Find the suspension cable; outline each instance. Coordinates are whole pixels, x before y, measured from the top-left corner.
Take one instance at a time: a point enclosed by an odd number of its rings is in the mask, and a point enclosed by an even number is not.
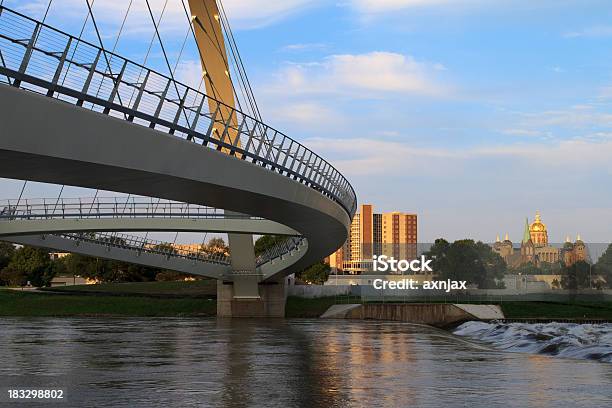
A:
[[[175,74],[177,69],[185,47],[187,40],[189,36],[189,31],[187,31],[178,55],[173,71]]]
[[[88,8],[96,34],[99,43],[103,54],[112,80],[117,88],[120,84],[117,82],[119,78],[115,79],[112,70],[108,57],[106,49],[104,47],[100,33],[90,4],[89,0],[85,0],[87,4]],[[120,91],[116,93],[119,100],[119,105],[123,106],[121,99]],[[127,119],[127,114],[123,113],[125,119]]]
[[[81,39],[89,19],[89,12],[86,16],[82,26],[79,34],[78,39],[79,40],[74,48],[67,68],[61,83],[62,87],[63,86],[71,68],[73,64],[73,60],[79,45],[81,44]],[[93,8],[95,1],[96,0],[92,0],[91,4]],[[59,95],[58,93],[58,97],[59,99]]]
[[[151,20],[154,26],[156,35],[157,35],[164,58],[175,89],[177,98],[181,98],[179,93],[177,84],[175,80],[169,60],[159,32],[158,27],[155,23],[154,16],[150,5],[149,0],[146,0],[147,7],[151,18]],[[188,122],[186,114],[184,109],[181,109],[186,121]]]
[[[53,214],[54,216],[57,206],[58,205],[62,195],[65,185],[62,185],[60,191],[53,209]]]
[[[45,13],[43,17],[42,21],[43,25],[48,15],[51,6],[53,2],[53,0],[49,0]],[[17,203],[17,207],[18,206],[20,202],[25,189],[28,183],[28,180],[25,180],[22,187]],[[37,41],[40,34],[40,30],[39,30],[35,37],[34,42],[36,42]],[[1,6],[4,3],[0,3]]]
[[[17,202],[16,207],[18,207],[20,203],[22,197],[27,184],[28,180],[25,180],[20,193]]]
[[[111,51],[112,55],[110,60],[113,61],[112,60],[115,55],[116,48],[117,46],[123,30],[130,11],[133,1],[134,0],[130,0],[125,14],[117,34],[115,40],[113,47]],[[101,80],[95,95],[97,98],[102,87],[103,82]],[[95,105],[93,103],[91,109],[92,110],[93,110]],[[109,70],[110,72],[110,68],[109,66]],[[128,105],[129,107],[129,102]]]
[[[125,14],[117,34],[111,53],[112,53],[111,57],[111,61],[115,54],[114,53],[115,51],[124,28],[132,6],[134,0],[130,0]],[[94,202],[99,192],[97,188],[89,212],[90,214],[93,208]],[[96,92],[96,98],[101,90],[103,81],[101,81]],[[112,77],[112,72],[110,64],[107,63],[109,72]],[[94,21],[94,26],[95,28],[95,23],[93,15],[92,13],[92,21]],[[122,105],[119,93],[118,91],[117,94]],[[91,109],[92,111],[94,108],[94,104],[92,104]],[[128,107],[131,101],[131,97],[128,103]]]
[[[143,62],[140,69],[137,82],[140,82],[144,70],[154,43],[156,36],[155,32],[154,32],[149,43]],[[157,22],[158,26],[160,24],[164,15],[168,2],[167,0],[166,0],[163,7]],[[132,91],[129,102],[128,101],[128,106],[130,105],[136,92],[136,87]]]
[[[254,110],[254,115],[258,120],[263,122],[256,100],[249,81],[247,73],[245,68],[230,25],[223,4],[222,0],[218,0],[220,10],[222,26],[226,32],[231,51],[236,62],[240,76],[243,77],[244,86],[247,94],[252,102]]]

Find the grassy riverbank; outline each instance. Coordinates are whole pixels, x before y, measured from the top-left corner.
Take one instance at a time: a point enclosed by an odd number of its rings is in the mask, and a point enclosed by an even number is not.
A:
[[[35,293],[24,291],[0,290],[0,316],[214,316],[216,312],[216,300],[209,297],[196,298],[192,297],[178,298],[154,298],[142,296],[90,295],[73,295],[41,292]]]
[[[153,282],[70,286],[34,292],[28,291],[17,291],[0,289],[0,316],[214,316],[216,312],[216,282],[209,280],[188,282]],[[612,302],[576,302],[572,303],[550,302],[529,302],[508,301],[499,304],[507,318],[576,319],[603,319],[612,320]],[[339,300],[335,297],[309,299],[294,297],[288,297],[286,307],[286,316],[290,318],[316,318]],[[360,303],[360,298],[348,299],[343,298],[341,303]]]
[[[546,302],[505,302],[500,305],[504,314],[508,318],[534,318],[557,319],[603,319],[612,320],[612,302],[582,302],[568,303]]]
[[[196,281],[180,281],[158,282],[113,283],[105,283],[93,285],[83,285],[65,286],[41,289],[46,292],[73,294],[76,293],[85,295],[98,294],[136,296],[179,297],[202,296],[216,296],[216,290],[217,284],[215,280],[198,280]]]

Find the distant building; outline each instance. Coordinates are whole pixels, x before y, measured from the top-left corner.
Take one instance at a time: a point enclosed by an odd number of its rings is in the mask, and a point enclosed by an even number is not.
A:
[[[328,261],[333,273],[361,274],[372,271],[372,255],[383,255],[392,256],[398,259],[414,259],[417,255],[417,215],[399,212],[375,213],[371,204],[364,204],[359,207],[359,211],[355,216],[352,222],[348,239],[336,252],[329,256]]]
[[[584,243],[581,239],[580,235],[578,235],[576,241],[572,244],[568,236],[562,250],[563,258],[564,263],[569,266],[579,261],[587,262],[589,260],[588,253],[586,247]]]
[[[71,254],[68,252],[51,252],[50,251],[49,256],[51,260],[57,260],[65,257]]]
[[[56,276],[51,280],[50,285],[51,287],[64,286],[82,285],[89,284],[94,284],[98,281],[78,276]]]
[[[507,233],[504,240],[500,242],[499,235],[492,246],[493,250],[501,256],[509,267],[514,268],[528,263],[532,263],[537,266],[545,262],[550,264],[557,263],[561,261],[567,265],[571,265],[578,260],[584,260],[588,259],[586,247],[579,236],[574,244],[570,242],[568,237],[563,248],[558,248],[549,244],[549,240],[547,226],[542,222],[540,212],[536,211],[535,220],[531,225],[526,218],[523,235],[519,248],[515,248]]]

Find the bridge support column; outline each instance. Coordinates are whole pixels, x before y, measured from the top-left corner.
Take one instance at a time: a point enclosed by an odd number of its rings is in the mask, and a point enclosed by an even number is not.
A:
[[[256,272],[256,262],[252,234],[233,234],[228,234],[232,268],[231,279],[218,281],[217,294],[217,316],[222,317],[284,317],[286,296],[285,291],[284,278],[277,282],[261,282],[263,276]],[[226,214],[237,215],[239,214],[227,210]]]
[[[227,281],[219,280],[217,284],[217,317],[246,317],[250,318],[279,317],[285,317],[286,290],[284,278],[277,282],[261,282],[257,283],[258,297],[252,298],[236,297],[235,295],[239,288],[244,282],[240,282],[241,278],[232,281]]]

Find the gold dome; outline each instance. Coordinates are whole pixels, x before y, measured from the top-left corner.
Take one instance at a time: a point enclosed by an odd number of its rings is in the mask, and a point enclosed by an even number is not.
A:
[[[529,228],[530,232],[547,232],[547,228],[545,224],[541,222],[541,216],[539,211],[537,211],[536,213],[535,222],[531,223]]]

